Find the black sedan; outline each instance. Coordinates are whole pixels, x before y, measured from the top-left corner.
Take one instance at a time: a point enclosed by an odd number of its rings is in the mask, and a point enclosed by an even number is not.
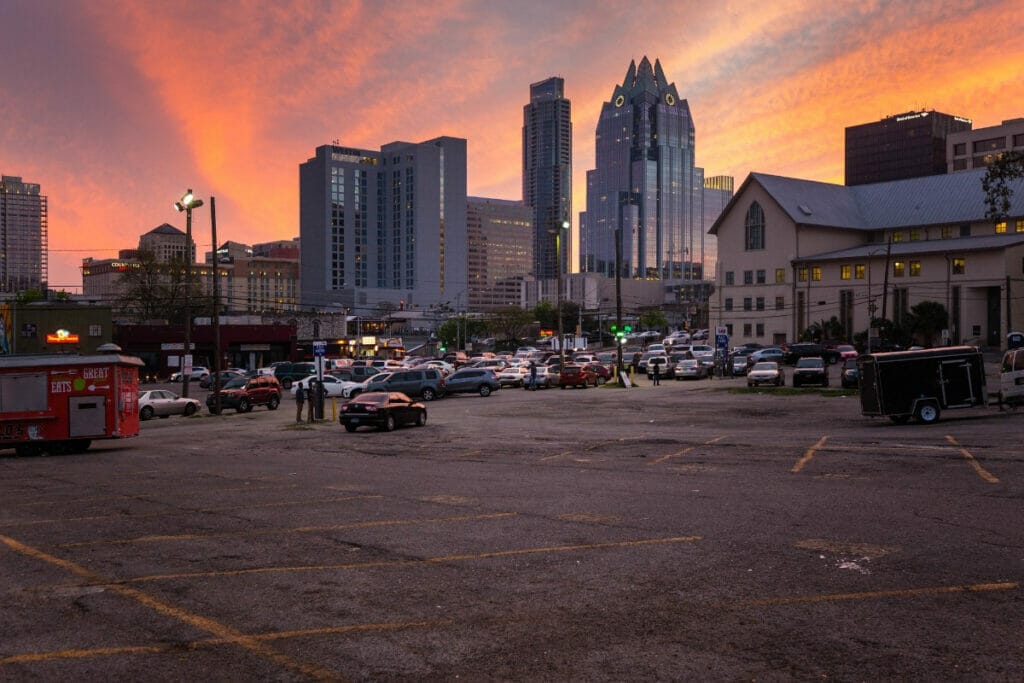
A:
[[[427,413],[425,404],[417,402],[405,394],[398,392],[369,392],[361,394],[341,407],[339,420],[348,432],[353,432],[361,426],[373,426],[386,431],[393,431],[397,426],[410,424],[418,426],[426,425]]]
[[[841,374],[841,384],[843,388],[859,388],[859,373],[856,358],[849,358],[844,361],[844,365]]]

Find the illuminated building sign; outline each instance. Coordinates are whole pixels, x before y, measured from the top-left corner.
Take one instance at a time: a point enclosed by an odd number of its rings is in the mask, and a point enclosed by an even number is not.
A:
[[[79,335],[70,333],[68,330],[63,329],[59,329],[54,333],[48,333],[46,336],[46,343],[51,344],[75,344],[79,343]]]

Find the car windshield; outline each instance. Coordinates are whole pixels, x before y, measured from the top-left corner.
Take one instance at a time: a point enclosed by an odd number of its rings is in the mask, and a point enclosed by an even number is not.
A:
[[[778,367],[777,363],[771,362],[761,362],[754,365],[753,371],[776,371]]]
[[[818,368],[823,367],[823,360],[819,358],[800,358],[797,363],[797,367],[804,368]]]
[[[234,377],[225,383],[222,388],[228,389],[239,388],[245,387],[248,381],[247,377]]]

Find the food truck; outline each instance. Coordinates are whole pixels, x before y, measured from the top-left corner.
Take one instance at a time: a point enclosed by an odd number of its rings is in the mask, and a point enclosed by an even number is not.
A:
[[[139,434],[138,373],[144,363],[140,358],[113,353],[82,356],[63,354],[14,355],[0,356],[0,449],[13,448],[20,455],[79,453],[86,451],[93,440],[133,437]]]

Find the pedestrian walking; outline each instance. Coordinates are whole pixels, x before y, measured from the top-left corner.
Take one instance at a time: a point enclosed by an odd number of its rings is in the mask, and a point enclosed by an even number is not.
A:
[[[535,361],[531,361],[529,367],[529,375],[528,390],[535,391],[537,387],[537,367]]]
[[[660,386],[661,364],[662,359],[657,357],[649,359],[649,363],[652,370],[652,386]]]
[[[297,413],[296,414],[296,422],[300,424],[303,420],[303,412],[306,393],[301,383],[296,385],[295,397]]]

